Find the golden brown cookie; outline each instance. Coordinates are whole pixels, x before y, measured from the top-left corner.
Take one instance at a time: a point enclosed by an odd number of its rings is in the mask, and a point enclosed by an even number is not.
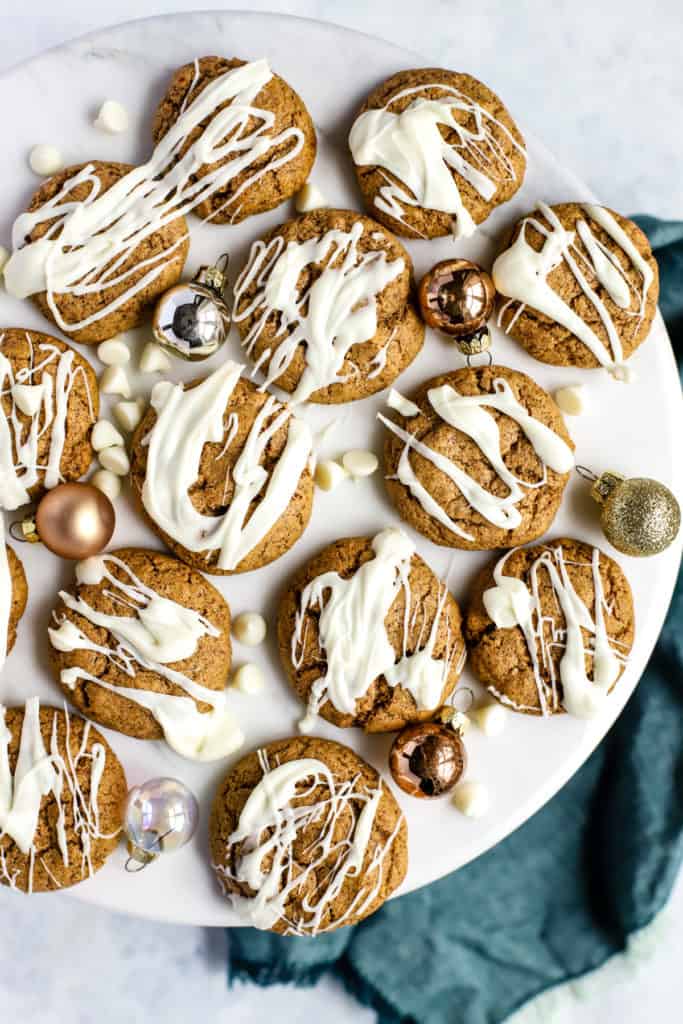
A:
[[[66,888],[85,880],[101,868],[118,843],[127,786],[123,768],[105,738],[88,722],[61,709],[49,707],[37,708],[37,698],[33,698],[33,705],[27,701],[27,711],[22,707],[0,708],[0,748],[6,743],[10,773],[16,772],[25,714],[29,712],[38,723],[42,742],[49,759],[49,768],[43,763],[43,772],[51,770],[52,786],[41,799],[36,829],[27,852],[23,852],[11,836],[0,831],[0,883],[24,892],[43,892]],[[101,775],[95,789],[93,781],[101,769]],[[64,830],[64,840],[59,839],[62,825]]]
[[[160,739],[165,732],[153,712],[135,700],[134,691],[146,691],[193,699],[199,712],[209,713],[210,705],[193,697],[179,680],[171,679],[164,670],[196,682],[209,691],[224,690],[231,665],[230,610],[222,596],[200,573],[169,556],[145,549],[124,548],[81,564],[96,569],[94,578],[100,577],[97,583],[76,582],[70,589],[61,593],[52,617],[49,656],[55,676],[68,699],[87,716],[102,725],[140,739]],[[167,661],[152,647],[150,653],[133,640],[123,646],[113,631],[119,623],[92,621],[98,616],[131,616],[141,624],[136,611],[147,606],[154,595],[189,609],[205,620],[205,629],[198,629],[193,651],[173,661]],[[171,609],[174,619],[163,608],[152,618],[166,624],[166,632],[172,628],[179,609]],[[64,635],[64,621],[75,626],[82,636]],[[128,697],[116,692],[119,687],[131,691]],[[98,680],[115,689],[106,690]]]
[[[634,639],[634,610],[630,586],[618,563],[598,549],[574,539],[563,538],[514,551],[488,565],[473,582],[465,628],[471,668],[490,692],[507,706],[527,714],[551,714],[566,711],[584,718],[599,712],[603,700],[621,675]],[[530,628],[523,629],[506,597],[516,587],[516,608],[531,608]],[[564,608],[576,606],[583,615],[568,621]],[[586,678],[577,682],[584,668]],[[520,580],[526,589],[520,592]]]
[[[541,536],[549,527],[559,507],[573,461],[574,446],[557,406],[548,394],[525,374],[502,366],[464,368],[429,380],[410,398],[419,411],[409,416],[390,411],[382,418],[387,430],[384,459],[387,493],[403,519],[436,544],[473,550],[515,547]],[[452,409],[459,426],[447,421],[435,407],[439,396]],[[543,446],[530,440],[524,428],[542,432]]]
[[[621,366],[647,337],[656,311],[659,288],[658,267],[645,234],[636,224],[610,209],[571,202],[548,207],[544,203],[516,223],[492,270],[494,281],[501,295],[499,324],[535,358],[550,364],[594,368],[603,365],[611,369]],[[529,295],[529,281],[536,285],[544,279],[551,293]],[[536,275],[539,252],[548,254]],[[550,306],[560,300],[559,310]]]
[[[8,626],[7,645],[6,649],[8,654],[15,644],[18,624],[25,610],[28,598],[28,587],[25,573],[22,563],[12,548],[6,545],[6,549],[11,583],[11,602]]]
[[[5,357],[9,365],[8,374],[1,387],[0,408],[6,418],[10,435],[17,478],[32,499],[40,498],[47,487],[54,487],[58,482],[78,480],[88,470],[94,454],[90,439],[92,428],[99,414],[99,393],[96,375],[88,361],[68,345],[53,336],[20,328],[0,329],[0,355]],[[20,407],[24,392],[37,389],[43,387],[43,393],[37,411],[29,415]]]
[[[310,707],[319,703],[319,714],[341,728],[357,726],[368,732],[399,731],[406,723],[429,719],[454,691],[464,660],[465,649],[461,631],[461,615],[456,601],[418,554],[405,534],[397,530],[387,530],[373,538],[355,537],[342,539],[325,548],[293,577],[281,599],[278,615],[278,642],[283,667],[296,694]],[[382,671],[368,680],[368,666],[380,667],[379,646],[386,645],[387,669],[418,651],[439,663],[431,701],[410,691],[411,672],[404,669],[390,682]],[[352,712],[340,706],[347,691],[357,694]],[[321,627],[321,617],[325,608],[325,622]]]
[[[379,224],[353,211],[321,208],[282,224],[252,246],[250,256],[236,284],[233,316],[248,356],[265,375],[267,385],[273,382],[299,399],[323,403],[339,403],[363,398],[385,388],[407,367],[422,347],[424,325],[408,303],[412,280],[412,262],[403,245]],[[285,283],[278,296],[268,294],[280,279]],[[296,292],[289,287],[290,278],[296,285]]]
[[[314,126],[305,104],[294,90],[278,75],[273,74],[269,80],[248,103],[249,107],[263,111],[265,116],[245,115],[232,139],[235,143],[240,139],[241,149],[236,144],[222,160],[199,168],[191,180],[200,181],[218,167],[245,156],[245,140],[250,138],[259,145],[264,138],[273,138],[273,142],[266,151],[257,155],[222,188],[214,192],[194,209],[197,214],[216,223],[238,223],[248,217],[276,207],[299,190],[306,181],[316,156],[316,139]],[[176,122],[180,114],[218,77],[245,65],[245,61],[208,55],[185,65],[176,71],[156,112],[153,124],[153,138],[158,143]],[[207,130],[217,111],[213,111],[190,135],[179,151],[179,156]],[[273,121],[264,129],[266,118]]]
[[[179,217],[145,237],[121,263],[119,252],[103,272],[113,271],[113,264],[116,260],[115,275],[119,283],[107,285],[101,274],[91,284],[102,284],[86,294],[40,292],[31,296],[42,313],[56,324],[70,339],[86,344],[94,344],[141,324],[148,308],[158,296],[179,280],[189,248],[186,219]],[[131,165],[112,162],[92,161],[88,164],[72,165],[43,182],[32,198],[28,208],[31,213],[51,202],[55,203],[57,196],[66,185],[67,190],[54,205],[55,217],[38,224],[25,241],[34,241],[44,235],[56,222],[61,207],[68,203],[86,203],[94,187],[92,182],[80,182],[69,188],[68,183],[87,166],[91,167],[100,184],[99,196],[103,194],[133,169]],[[161,273],[143,286],[138,287],[143,278],[158,264],[164,264]],[[96,320],[78,329],[78,323],[96,315]],[[56,306],[61,323],[56,318],[50,305]],[[123,295],[131,291],[135,292],[116,305]]]
[[[209,442],[203,446],[196,485],[190,489],[190,498],[195,509],[209,517],[223,516],[230,507],[237,489],[234,474],[235,466],[251,436],[250,451],[255,451],[254,439],[259,430],[264,431],[277,424],[265,447],[258,463],[266,472],[265,482],[248,506],[245,523],[248,523],[265,498],[267,487],[283,456],[290,433],[300,422],[284,415],[282,406],[247,380],[239,379],[236,384],[225,409],[223,438],[219,443]],[[313,479],[307,466],[301,473],[298,482],[292,482],[292,495],[284,512],[268,531],[240,561],[234,570],[225,570],[218,567],[219,551],[191,551],[165,532],[146,512],[142,499],[148,460],[149,444],[144,443],[157,421],[157,413],[151,407],[143,418],[132,439],[131,454],[131,481],[134,494],[138,497],[145,518],[171,551],[188,564],[208,573],[218,575],[249,571],[267,564],[284,554],[301,537],[310,517],[313,498]],[[270,402],[268,414],[264,416],[264,406]]]
[[[313,935],[356,923],[378,909],[404,879],[408,857],[406,824],[395,798],[375,770],[350,749],[338,743],[314,737],[300,737],[274,742],[242,758],[220,783],[214,799],[209,826],[211,861],[221,888],[244,923],[283,934]],[[262,899],[246,879],[245,855],[259,844],[269,844],[259,864]],[[251,804],[247,820],[244,807],[266,777],[270,794],[260,809]],[[282,838],[282,829],[295,830],[295,835]],[[291,778],[289,791],[281,776],[285,773]],[[262,893],[264,885],[272,886],[272,894]],[[362,830],[359,826],[361,814],[365,816]]]
[[[476,225],[484,221],[497,206],[511,198],[523,182],[527,162],[523,137],[504,105],[492,90],[468,74],[431,68],[402,71],[392,76],[370,93],[354,122],[349,141],[358,181],[370,214],[399,235],[421,238],[471,234]]]

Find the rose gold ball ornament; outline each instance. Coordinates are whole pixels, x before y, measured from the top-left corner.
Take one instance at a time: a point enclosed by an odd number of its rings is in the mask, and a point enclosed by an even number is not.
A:
[[[154,309],[152,326],[155,339],[166,350],[189,361],[203,360],[214,354],[226,340],[229,331],[231,319],[230,312],[224,298],[227,268],[229,259],[228,254],[223,254],[213,266],[202,266],[193,280],[174,286],[160,297]]]
[[[451,259],[439,262],[424,276],[420,284],[418,294],[421,313],[427,325],[446,334],[455,340],[460,351],[467,357],[488,351],[492,342],[486,324],[492,312],[496,293],[491,276],[477,264],[464,259]]]
[[[658,481],[648,478],[627,478],[613,471],[607,471],[598,476],[580,465],[576,470],[592,483],[591,496],[599,504],[601,525],[607,539],[616,549],[625,554],[638,557],[646,557],[658,554],[663,551],[675,540],[681,526],[681,510],[677,500],[670,490]]]
[[[52,552],[62,558],[80,560],[99,553],[108,545],[115,529],[115,510],[109,498],[92,485],[84,483],[63,483],[47,492],[39,503],[34,517],[26,519],[20,524],[23,538],[30,542],[41,542]]]
[[[390,751],[389,766],[393,779],[401,789],[410,795],[421,798],[435,798],[443,796],[452,790],[464,774],[466,763],[466,751],[459,732],[441,722],[424,722],[412,724],[404,728],[395,738]]]

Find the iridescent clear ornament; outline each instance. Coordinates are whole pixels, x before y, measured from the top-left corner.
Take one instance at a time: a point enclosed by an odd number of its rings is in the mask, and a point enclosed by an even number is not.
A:
[[[126,870],[134,872],[141,870],[163,853],[176,851],[189,842],[196,830],[199,816],[198,804],[193,794],[184,783],[177,779],[164,777],[152,779],[129,790],[124,809],[124,832],[128,841],[129,858],[126,862]]]
[[[202,266],[192,281],[179,284],[171,288],[160,297],[155,307],[152,325],[155,339],[164,349],[189,361],[203,360],[214,354],[227,338],[231,321],[230,312],[223,295],[226,284],[228,254],[223,254],[213,266]]]

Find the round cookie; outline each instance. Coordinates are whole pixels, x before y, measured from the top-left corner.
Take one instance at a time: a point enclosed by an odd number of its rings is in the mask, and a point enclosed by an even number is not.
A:
[[[39,799],[36,828],[25,851],[6,830],[7,822],[0,819],[0,883],[23,892],[43,892],[66,888],[85,880],[101,868],[118,843],[127,786],[122,766],[104,737],[90,723],[61,709],[39,706],[38,698],[31,698],[24,707],[0,708],[0,758],[7,756],[8,770],[15,775],[21,746],[28,755],[30,767],[35,767],[36,752],[33,743],[33,729],[38,729],[48,762],[43,761],[41,779],[50,772],[50,790]],[[26,715],[29,745],[22,743],[22,732]],[[60,823],[64,827],[64,839],[60,839]],[[96,787],[93,782],[101,771]]]
[[[15,644],[18,624],[25,610],[28,598],[28,588],[26,576],[22,563],[12,548],[6,544],[6,552],[11,584],[11,601],[7,632],[7,640],[6,653],[10,652]]]
[[[161,706],[158,718],[144,703],[150,693],[182,698],[204,715],[211,711],[211,705],[192,693],[194,683],[202,686],[206,699],[224,690],[231,665],[230,611],[221,594],[197,571],[166,555],[145,549],[125,548],[77,564],[77,583],[60,594],[50,625],[50,660],[55,676],[67,698],[81,711],[99,724],[137,738],[151,740],[169,737],[167,718],[170,714],[181,725],[182,705]],[[147,618],[140,618],[139,609],[147,609]],[[126,626],[133,619],[135,634]]]
[[[198,215],[215,223],[238,223],[250,216],[272,209],[294,194],[305,184],[316,157],[316,138],[314,126],[305,104],[294,90],[278,75],[272,74],[269,81],[252,97],[245,99],[246,108],[262,110],[264,115],[261,119],[246,109],[244,119],[232,139],[242,141],[250,136],[258,144],[264,137],[283,138],[264,153],[259,152],[222,188],[214,192],[194,209]],[[159,143],[175,123],[182,112],[217,78],[246,65],[246,61],[207,55],[176,70],[155,114],[153,125],[154,142]],[[219,161],[200,167],[190,180],[199,181],[219,167],[244,156],[244,151],[235,147]],[[188,147],[205,132],[215,116],[215,109],[190,135],[177,154],[181,157]],[[262,131],[265,121],[272,118],[272,124]]]
[[[383,449],[387,493],[403,519],[436,544],[473,550],[514,547],[540,537],[550,526],[557,511],[574,462],[573,445],[560,412],[551,397],[524,373],[494,365],[486,367],[468,367],[429,380],[411,397],[415,407],[414,415],[379,416],[389,432]]]
[[[114,272],[115,284],[102,283],[102,274],[85,284],[74,279],[69,290],[59,293],[44,290],[31,296],[44,315],[55,323],[66,336],[83,344],[94,344],[141,324],[150,303],[179,280],[189,249],[189,239],[185,219],[180,216],[143,238],[132,252],[122,255],[117,248],[104,272]],[[94,186],[93,177],[99,181],[98,195],[104,194],[134,168],[129,164],[110,162],[92,161],[87,164],[71,166],[43,182],[33,196],[28,208],[30,215],[49,203],[55,215],[39,221],[27,237],[25,242],[31,242],[43,237],[59,218],[60,207],[72,203],[86,204]],[[87,167],[93,169],[88,179],[70,184],[75,177]],[[163,269],[153,280],[145,281],[152,269],[163,262]],[[81,322],[93,319],[79,328]],[[116,260],[116,271],[111,267]]]
[[[523,183],[526,166],[524,139],[506,108],[492,90],[468,74],[432,68],[402,71],[390,77],[369,95],[352,126],[349,141],[357,178],[369,212],[397,234],[418,238],[432,238],[454,234],[456,238],[471,235],[497,206],[511,198]]]
[[[588,368],[605,366],[618,376],[624,376],[623,364],[647,336],[656,311],[659,288],[658,269],[646,235],[635,223],[607,208],[576,203],[564,203],[550,207],[540,202],[534,211],[517,221],[511,236],[493,265],[492,276],[501,297],[499,324],[535,358],[550,364]]]
[[[284,554],[301,536],[310,518],[314,486],[308,463],[310,446],[301,463],[301,471],[290,478],[285,462],[294,433],[304,446],[311,433],[303,423],[290,415],[278,401],[246,380],[239,378],[231,389],[229,380],[224,392],[227,396],[222,411],[222,433],[220,441],[207,441],[202,448],[189,490],[190,508],[187,515],[198,513],[217,524],[231,514],[232,504],[239,492],[240,515],[245,517],[238,534],[244,535],[252,521],[269,497],[268,492],[276,473],[290,498],[265,532],[254,529],[255,544],[229,569],[220,568],[220,550],[192,550],[178,538],[182,533],[182,523],[173,536],[159,525],[145,504],[145,483],[148,471],[152,431],[159,430],[159,448],[176,445],[178,438],[168,439],[165,425],[152,404],[134,434],[131,449],[131,481],[134,494],[139,498],[145,518],[171,551],[188,564],[207,573],[218,575],[249,571],[267,564]],[[261,485],[247,505],[242,499],[250,493],[244,484],[235,482],[237,465],[250,453],[257,456],[250,472],[257,476],[256,462],[265,472]],[[195,382],[182,392],[189,401],[195,388],[211,387],[217,374],[229,372],[236,365],[226,363],[209,378]],[[177,430],[177,417],[169,417],[168,431]],[[240,466],[241,478],[251,475]],[[174,463],[178,456],[173,446]],[[260,451],[264,437],[268,441]],[[156,483],[149,488],[157,492]]]
[[[236,284],[233,316],[248,357],[264,372],[267,386],[273,383],[293,394],[295,402],[309,399],[319,403],[339,403],[363,398],[385,388],[411,363],[423,344],[424,325],[408,302],[412,279],[412,262],[405,248],[379,224],[353,211],[321,208],[282,224],[253,245],[248,260]]]
[[[513,551],[486,567],[473,582],[465,628],[471,668],[491,694],[516,711],[546,715],[567,711],[582,718],[598,714],[622,671],[634,639],[634,607],[629,583],[619,565],[598,549],[574,539],[562,538],[547,543]],[[523,626],[519,620],[520,609],[530,609],[530,622]]]
[[[29,498],[36,500],[48,489],[60,483],[77,480],[87,472],[94,454],[89,435],[99,412],[99,394],[97,378],[89,362],[66,343],[50,335],[18,328],[0,330],[0,355],[8,362],[0,364],[0,416],[4,415],[11,441],[17,488],[27,490]],[[15,398],[27,388],[42,388],[43,392],[38,409],[30,415],[21,409]],[[18,492],[8,506],[15,507],[26,500]],[[49,411],[49,425],[45,422]]]
[[[214,799],[209,826],[210,851],[213,869],[224,893],[244,923],[283,934],[313,935],[356,923],[376,910],[403,880],[407,869],[407,826],[395,798],[375,770],[350,749],[338,743],[314,737],[299,737],[271,743],[239,760],[220,783]],[[243,858],[260,844],[264,844],[264,856],[256,867],[248,868]],[[268,798],[257,804],[267,777]],[[251,881],[261,881],[261,894],[246,880],[247,870]],[[289,841],[282,841],[282,830],[296,831]],[[260,869],[261,879],[253,878]]]
[[[453,692],[464,663],[465,649],[461,631],[461,615],[456,601],[414,549],[412,542],[400,530],[388,529],[373,538],[357,537],[341,539],[324,549],[295,575],[281,599],[278,615],[278,642],[283,667],[296,694],[309,706],[306,727],[313,725],[315,712],[341,728],[357,726],[370,733],[396,731],[411,722],[429,719]],[[417,652],[433,661],[434,682],[427,692],[411,689],[410,656]],[[397,667],[396,678],[386,676]]]

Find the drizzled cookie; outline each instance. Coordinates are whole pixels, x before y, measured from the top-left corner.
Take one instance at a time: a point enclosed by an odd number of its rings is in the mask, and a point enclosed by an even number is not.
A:
[[[291,393],[294,404],[307,400],[323,403],[343,402],[363,398],[388,386],[410,363],[421,348],[425,329],[409,302],[413,264],[403,245],[379,224],[350,210],[317,210],[283,224],[255,243],[235,286],[233,319],[239,330],[245,352],[264,377],[266,387],[273,383]]]
[[[464,368],[428,381],[409,400],[395,391],[390,393],[388,414],[378,414],[388,433],[383,454],[387,492],[403,519],[436,544],[465,549],[508,548],[534,539],[547,531],[556,513],[574,461],[574,448],[559,410],[549,395],[525,374],[495,364],[489,367]]]
[[[452,596],[416,552],[413,542],[399,529],[386,529],[373,538],[345,538],[326,548],[296,575],[283,596],[278,613],[278,639],[282,664],[293,688],[306,704],[307,713],[299,728],[309,732],[315,727],[317,714],[341,727],[359,726],[369,732],[397,731],[407,723],[428,718],[448,699],[456,684],[466,657],[459,608]]]
[[[335,742],[311,737],[277,741],[244,757],[228,773],[215,794],[210,821],[210,850],[213,869],[223,892],[244,924],[285,934],[312,936],[358,922],[376,910],[403,880],[407,867],[407,828],[396,799],[375,770],[350,749]]]
[[[551,207],[541,201],[535,210],[516,223],[509,243],[493,264],[492,277],[502,298],[498,324],[525,347],[533,357],[549,364],[607,368],[618,380],[628,378],[627,360],[647,336],[656,310],[659,289],[657,265],[645,235],[635,223],[606,208],[590,204],[566,203]]]
[[[468,75],[441,69],[421,69],[399,72],[377,87],[368,97],[352,127],[349,142],[358,180],[370,213],[397,234],[420,238],[432,238],[452,234],[456,237],[469,237],[497,206],[511,198],[521,185],[527,164],[523,137],[500,99],[487,86]]]

